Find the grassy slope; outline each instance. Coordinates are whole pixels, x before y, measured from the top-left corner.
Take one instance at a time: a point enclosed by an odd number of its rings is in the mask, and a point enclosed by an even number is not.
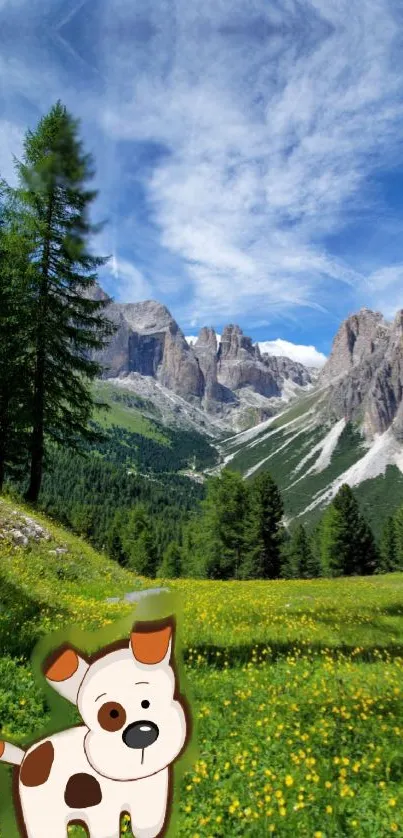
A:
[[[132,393],[127,392],[106,382],[99,382],[96,387],[96,397],[110,406],[108,411],[98,410],[94,419],[104,428],[109,428],[115,425],[125,428],[130,431],[155,440],[164,445],[168,445],[169,441],[157,424],[160,418],[156,408],[149,402]]]
[[[380,838],[400,830],[403,812],[403,702],[403,573],[370,579],[218,583],[178,580],[170,585],[179,592],[183,607],[183,635],[187,675],[192,687],[200,758],[184,776],[178,806],[180,817],[172,836],[259,836],[270,835],[334,838],[349,836]],[[60,528],[40,519],[53,537],[28,549],[11,547],[4,538],[0,540],[0,567],[3,581],[40,604],[34,631],[73,622],[93,628],[121,614],[127,606],[105,604],[104,598],[137,587],[133,577]],[[20,628],[12,622],[13,636],[3,634],[3,656],[0,660],[0,724],[5,735],[24,743],[50,715],[41,690],[35,686],[27,665],[6,654]],[[4,502],[0,506],[3,521],[10,517],[15,506]],[[69,552],[58,557],[48,551],[65,545]],[[138,586],[147,585],[147,580],[137,580]]]
[[[357,428],[349,424],[342,433],[334,450],[329,465],[319,473],[305,474],[319,456],[317,451],[300,472],[295,470],[299,463],[325,436],[330,426],[309,427],[309,410],[319,406],[321,394],[312,394],[285,411],[265,430],[251,439],[234,438],[223,444],[223,455],[235,454],[228,464],[228,468],[243,473],[257,465],[255,474],[262,470],[269,470],[283,492],[286,516],[292,518],[300,513],[337,478],[365,454],[362,438]],[[361,483],[354,491],[376,535],[380,534],[385,519],[403,504],[403,476],[396,466],[388,466],[385,475]],[[312,524],[322,515],[323,503],[303,516],[304,523]]]

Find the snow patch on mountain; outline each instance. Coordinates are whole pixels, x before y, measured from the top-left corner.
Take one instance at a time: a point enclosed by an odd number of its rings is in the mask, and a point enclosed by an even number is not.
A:
[[[293,472],[298,473],[311,458],[315,453],[320,452],[320,455],[313,465],[306,471],[304,476],[312,472],[318,472],[322,471],[330,465],[332,455],[336,447],[342,432],[346,424],[345,419],[341,419],[335,424],[324,438],[311,449],[305,457],[303,457]]]
[[[285,442],[280,446],[275,448],[268,456],[264,458],[245,472],[244,479],[246,479],[255,473],[263,465],[269,460],[280,452],[286,448],[296,439],[302,434],[308,430],[314,427],[313,421],[310,425],[299,428],[297,432],[288,436]],[[275,431],[271,432],[275,434]]]
[[[390,428],[382,434],[376,436],[373,443],[363,456],[347,470],[334,480],[326,490],[317,494],[312,502],[296,517],[300,517],[310,512],[318,506],[331,502],[342,485],[346,484],[352,487],[357,486],[367,480],[373,479],[385,473],[387,465],[395,465],[403,474],[403,448],[394,436]]]

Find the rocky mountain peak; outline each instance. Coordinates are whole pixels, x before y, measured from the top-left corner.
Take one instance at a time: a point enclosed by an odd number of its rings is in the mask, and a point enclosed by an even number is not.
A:
[[[253,346],[251,338],[244,335],[242,330],[238,325],[230,324],[223,329],[219,351],[219,361],[244,360],[249,360],[257,357],[256,349],[260,356],[259,350]]]
[[[348,374],[350,370],[378,351],[383,349],[390,333],[390,326],[386,322],[382,314],[378,312],[374,312],[367,308],[362,308],[358,313],[350,316],[343,322],[335,336],[330,357],[324,366],[319,379],[319,384],[326,384],[340,376]]]
[[[224,328],[219,347],[215,330],[210,327],[202,328],[195,344],[191,346],[166,306],[153,299],[141,302],[124,304],[111,301],[106,310],[107,315],[118,327],[109,344],[96,358],[104,366],[104,377],[111,378],[129,376],[132,384],[140,376],[154,380],[156,389],[162,386],[201,410],[220,417],[239,416],[240,420],[244,412],[248,422],[267,418],[279,405],[287,378],[303,388],[310,380],[309,373],[303,368],[296,370],[291,362],[262,359],[259,349],[237,324],[229,324]],[[287,387],[287,394],[293,392]]]
[[[196,353],[201,350],[207,350],[216,354],[217,352],[217,336],[215,330],[211,327],[203,327],[200,331],[196,342],[194,346]]]
[[[157,332],[164,332],[173,327],[175,332],[178,328],[170,312],[166,306],[154,300],[150,300],[136,303],[114,304],[114,309],[123,314],[126,321],[130,327],[140,334],[151,334]]]

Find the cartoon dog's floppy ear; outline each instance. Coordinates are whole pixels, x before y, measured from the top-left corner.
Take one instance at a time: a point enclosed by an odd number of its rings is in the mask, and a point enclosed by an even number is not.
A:
[[[64,645],[51,654],[45,661],[43,665],[43,671],[47,681],[59,694],[76,705],[79,688],[84,677],[89,667],[89,662],[73,648],[67,645]]]
[[[172,622],[171,621],[162,625],[158,623],[140,622],[135,624],[130,636],[130,647],[137,662],[148,665],[169,664],[172,650],[173,630]]]

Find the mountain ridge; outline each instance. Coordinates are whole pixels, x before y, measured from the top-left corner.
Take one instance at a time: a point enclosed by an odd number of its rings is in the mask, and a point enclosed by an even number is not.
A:
[[[313,376],[304,366],[290,359],[261,354],[258,345],[245,335],[238,325],[230,324],[224,329],[219,344],[215,331],[209,327],[202,328],[196,342],[191,345],[166,306],[153,299],[136,303],[117,303],[110,301],[105,312],[116,327],[116,332],[106,348],[95,356],[104,369],[104,378],[127,380],[129,388],[135,390],[139,375],[153,380],[159,386],[182,398],[195,408],[201,409],[209,417],[218,421],[220,426],[240,430],[272,415],[298,392],[313,386]],[[97,294],[103,293],[101,288]]]

